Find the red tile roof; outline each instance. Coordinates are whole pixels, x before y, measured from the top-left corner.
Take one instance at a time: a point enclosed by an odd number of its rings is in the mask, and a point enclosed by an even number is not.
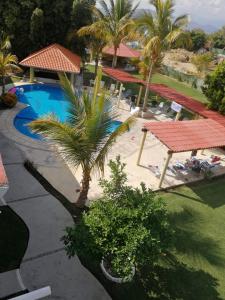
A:
[[[53,44],[39,51],[32,54],[20,62],[20,65],[28,67],[32,67],[37,68],[49,70],[66,72],[73,73],[78,73],[80,72],[80,68],[81,58],[67,49],[58,44]]]
[[[132,58],[136,58],[140,57],[141,53],[140,52],[129,47],[122,43],[120,43],[119,47],[117,49],[117,56],[120,57]],[[113,46],[111,47],[106,47],[103,49],[103,53],[110,55],[114,55],[114,48]]]
[[[214,120],[221,124],[221,125],[225,126],[225,116],[224,116],[217,112],[209,109],[203,104],[192,98],[184,95],[165,85],[161,84],[151,84],[150,86],[150,90],[164,98],[174,101],[193,112],[194,112],[205,118],[209,118]]]
[[[221,147],[225,147],[225,128],[221,125],[215,121],[210,119],[200,119],[202,120],[182,121],[154,122],[150,122],[146,123],[144,127],[154,135],[165,145],[173,152],[183,152],[195,150],[207,149]]]
[[[111,68],[102,68],[103,72],[115,80],[122,82],[126,82],[139,83],[143,84],[143,80],[139,79],[138,78],[133,76],[130,74],[119,69]]]
[[[1,154],[0,156],[0,187],[3,187],[8,186],[8,181],[5,171],[2,161]]]

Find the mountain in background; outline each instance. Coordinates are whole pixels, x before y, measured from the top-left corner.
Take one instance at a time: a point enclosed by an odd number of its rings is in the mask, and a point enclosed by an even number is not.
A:
[[[198,28],[203,30],[207,33],[212,33],[220,29],[220,27],[213,24],[202,24],[192,21],[191,22],[188,27],[189,29],[193,29]]]

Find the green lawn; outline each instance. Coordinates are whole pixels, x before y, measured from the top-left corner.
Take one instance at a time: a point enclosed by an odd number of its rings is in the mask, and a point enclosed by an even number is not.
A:
[[[175,249],[153,270],[145,267],[132,283],[119,285],[113,284],[104,278],[99,268],[99,264],[92,259],[88,261],[86,257],[81,261],[87,266],[106,288],[114,300],[134,300],[138,299],[143,300],[151,299],[166,300],[220,300],[225,299],[225,195],[225,179],[221,178],[210,182],[205,182],[199,183],[190,187],[186,186],[175,189],[169,192],[160,194],[166,201],[171,221],[175,230]]]
[[[195,89],[188,85],[184,83],[178,81],[170,77],[158,73],[154,75],[153,74],[153,78],[152,83],[157,83],[164,84],[187,96],[189,96],[201,102],[206,103],[207,101],[206,97],[199,90]],[[126,84],[127,87],[133,89],[135,93],[138,93],[139,86],[134,84]],[[90,65],[85,66],[90,73],[94,73],[94,66]],[[140,77],[140,75],[136,73],[131,74],[138,77]]]
[[[25,224],[11,208],[7,206],[0,206],[0,212],[1,210],[0,217],[0,273],[3,272],[18,268],[25,253],[27,246],[29,238],[29,232],[27,227]]]
[[[152,82],[155,83],[159,83],[164,84],[178,91],[187,96],[189,96],[201,102],[207,102],[207,100],[203,93],[202,94],[199,90],[195,89],[188,85],[184,83],[178,81],[170,77],[158,73],[154,75],[153,78]]]

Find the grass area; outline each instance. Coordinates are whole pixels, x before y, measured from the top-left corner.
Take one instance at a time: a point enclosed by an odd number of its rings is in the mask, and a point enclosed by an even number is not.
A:
[[[202,91],[197,90],[186,84],[178,81],[177,80],[167,76],[158,73],[153,75],[152,83],[164,84],[187,96],[189,96],[203,103],[207,103],[207,100],[203,93],[200,92]],[[126,87],[134,89],[134,93],[138,93],[139,85],[129,84]],[[90,65],[85,66],[90,73],[94,73],[94,66]],[[140,77],[140,75],[136,73],[132,73],[132,75],[139,77]]]
[[[3,272],[18,268],[25,253],[27,246],[29,238],[29,232],[27,227],[20,217],[8,206],[0,206],[0,212],[1,210],[0,219],[0,273]]]
[[[145,300],[149,299],[168,300],[174,299],[193,300],[214,300],[225,299],[225,217],[225,178],[220,178],[212,181],[199,183],[195,185],[182,187],[160,194],[166,201],[171,221],[175,230],[175,250],[161,262],[155,269],[143,268],[133,282],[120,285],[114,284],[105,279],[99,268],[98,262],[94,262],[94,259],[80,258],[83,263],[100,281],[108,291],[114,300],[133,300],[138,299]]]
[[[152,82],[155,83],[159,83],[164,84],[187,96],[189,96],[199,101],[200,102],[206,103],[208,101],[202,92],[184,83],[177,81],[177,80],[167,76],[158,73],[154,75],[153,74],[153,78]]]

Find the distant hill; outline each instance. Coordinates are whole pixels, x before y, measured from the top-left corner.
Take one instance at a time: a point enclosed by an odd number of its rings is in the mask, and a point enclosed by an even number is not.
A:
[[[216,31],[220,28],[219,27],[213,24],[202,24],[192,21],[191,22],[188,27],[190,29],[199,28],[203,30],[208,33],[211,33]]]

